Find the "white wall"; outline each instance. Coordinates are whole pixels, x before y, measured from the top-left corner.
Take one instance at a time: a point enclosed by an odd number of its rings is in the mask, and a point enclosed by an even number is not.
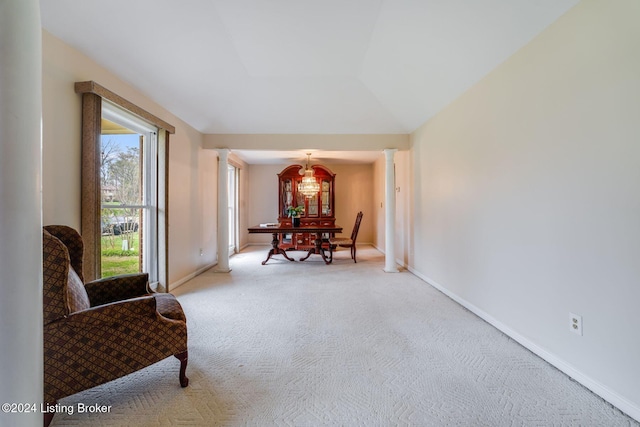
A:
[[[640,4],[637,0],[583,1],[412,135],[414,221],[409,261],[412,268],[502,327],[635,417],[640,419],[640,342],[638,338],[640,287],[640,104]],[[583,316],[584,337],[569,331],[569,311]]]
[[[43,224],[64,224],[80,229],[80,210],[81,96],[74,92],[74,82],[79,81],[93,80],[105,87],[176,127],[176,133],[170,136],[169,191],[169,284],[178,281],[215,261],[216,245],[215,225],[216,221],[216,194],[217,170],[215,152],[201,149],[202,135],[166,110],[107,70],[45,31],[43,32]],[[198,251],[201,247],[205,251],[202,257]]]

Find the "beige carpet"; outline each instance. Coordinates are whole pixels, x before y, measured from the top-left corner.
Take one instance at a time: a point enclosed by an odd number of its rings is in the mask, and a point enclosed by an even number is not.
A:
[[[188,316],[190,353],[188,389],[178,387],[178,360],[171,358],[130,376],[65,399],[60,403],[73,407],[79,403],[112,405],[109,414],[57,414],[52,426],[318,426],[322,425],[365,426],[619,426],[640,425],[577,383],[408,272],[384,274],[384,257],[371,247],[359,248],[359,263],[353,264],[347,251],[340,251],[332,265],[326,266],[316,257],[295,264],[276,257],[263,267],[260,263],[266,256],[266,247],[253,247],[231,259],[231,274],[204,273],[175,290]]]

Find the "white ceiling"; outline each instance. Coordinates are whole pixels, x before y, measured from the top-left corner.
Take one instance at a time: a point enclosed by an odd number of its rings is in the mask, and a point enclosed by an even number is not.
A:
[[[520,48],[577,2],[572,0],[150,0],[41,0],[42,21],[45,29],[101,64],[203,133],[392,134],[409,134]]]

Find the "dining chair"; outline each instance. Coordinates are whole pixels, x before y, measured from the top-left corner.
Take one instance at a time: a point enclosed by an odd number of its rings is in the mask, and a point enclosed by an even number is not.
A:
[[[350,248],[351,253],[351,257],[355,263],[357,262],[356,257],[356,241],[363,215],[363,211],[359,211],[357,215],[353,229],[350,238],[339,238],[333,237],[329,239],[330,263],[333,259],[333,252],[338,246],[341,247]]]

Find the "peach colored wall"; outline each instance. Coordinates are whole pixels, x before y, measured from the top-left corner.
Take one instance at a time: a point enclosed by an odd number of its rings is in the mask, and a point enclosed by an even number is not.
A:
[[[43,220],[45,224],[65,224],[76,228],[80,228],[80,198],[81,96],[74,92],[74,82],[79,81],[93,80],[142,108],[175,126],[177,132],[170,137],[169,186],[169,284],[189,276],[199,269],[214,262],[216,249],[215,225],[216,221],[215,199],[216,191],[216,173],[215,154],[201,148],[202,135],[166,110],[107,70],[45,31],[43,31]],[[202,257],[198,251],[201,247],[204,252]]]
[[[336,223],[344,228],[342,236],[349,237],[352,231],[357,213],[361,210],[363,213],[363,217],[357,239],[358,244],[373,243],[373,231],[374,227],[373,216],[374,207],[373,200],[373,164],[361,165],[326,164],[336,175],[335,185],[336,193]]]
[[[336,223],[344,228],[343,235],[350,236],[357,212],[362,209],[364,215],[358,238],[358,243],[372,243],[374,226],[373,219],[373,165],[359,165],[325,164],[332,172],[336,173]],[[276,221],[278,214],[278,180],[277,176],[287,165],[249,165],[250,174],[248,198],[249,216],[250,225]],[[268,244],[272,238],[268,235],[258,235],[252,234],[247,237],[248,243],[257,243]]]
[[[384,253],[385,243],[386,245],[385,232],[385,159],[383,155],[373,163],[373,175],[374,173],[373,186],[374,190],[372,194],[373,200],[373,210],[374,216],[373,221],[374,225],[373,238],[373,245]]]

